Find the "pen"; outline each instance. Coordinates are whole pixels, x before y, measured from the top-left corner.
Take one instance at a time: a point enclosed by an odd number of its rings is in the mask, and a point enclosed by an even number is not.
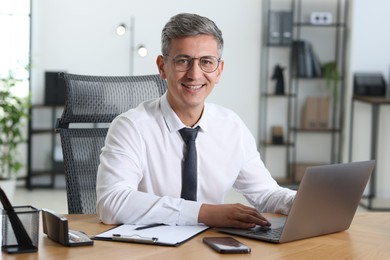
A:
[[[158,238],[154,237],[151,238],[139,236],[139,235],[130,235],[113,234],[112,236],[112,240],[126,242],[139,242],[148,243],[152,244],[157,242],[158,240]]]
[[[140,230],[147,229],[159,226],[166,225],[162,223],[153,223],[155,224],[151,224],[135,228],[134,230]]]

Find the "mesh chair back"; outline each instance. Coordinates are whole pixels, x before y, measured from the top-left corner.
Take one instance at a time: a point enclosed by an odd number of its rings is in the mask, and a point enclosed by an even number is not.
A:
[[[65,175],[68,209],[68,214],[96,214],[96,180],[100,151],[103,146],[110,122],[118,115],[134,107],[147,100],[159,97],[166,91],[166,82],[158,75],[136,76],[92,76],[61,73],[61,77],[65,80],[66,92],[66,99],[64,109],[61,117],[57,122],[56,131],[60,133],[64,162]]]

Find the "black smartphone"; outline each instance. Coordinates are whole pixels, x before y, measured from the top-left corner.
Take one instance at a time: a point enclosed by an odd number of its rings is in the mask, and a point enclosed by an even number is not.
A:
[[[203,242],[219,253],[225,253],[223,254],[232,253],[249,253],[252,251],[249,247],[232,237],[205,237],[204,239],[203,237]]]

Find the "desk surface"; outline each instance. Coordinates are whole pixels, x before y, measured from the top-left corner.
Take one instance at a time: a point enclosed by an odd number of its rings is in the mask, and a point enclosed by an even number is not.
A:
[[[390,259],[390,213],[357,213],[349,230],[339,233],[282,244],[274,244],[238,237],[236,238],[252,248],[251,254],[240,256],[246,259],[368,259]],[[206,236],[225,236],[213,230],[208,230],[178,247],[169,247],[105,241],[95,241],[93,246],[79,247],[65,247],[49,240],[41,231],[39,243],[39,249],[37,253],[19,254],[13,255],[2,253],[2,259],[91,259],[95,260],[104,259],[203,259],[233,258],[232,255],[222,255],[215,252],[202,243],[202,238]],[[95,215],[68,215],[71,229],[81,230],[92,236],[112,227],[100,223]]]
[[[390,104],[390,99],[389,97],[385,97],[367,96],[355,96],[354,95],[353,100],[361,101],[362,102],[369,103],[375,105],[380,105],[382,104],[386,105]]]

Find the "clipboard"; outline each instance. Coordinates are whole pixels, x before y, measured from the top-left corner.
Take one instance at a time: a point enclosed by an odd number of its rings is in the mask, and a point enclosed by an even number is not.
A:
[[[135,229],[144,226],[142,225],[123,224],[96,235],[91,239],[98,240],[102,240],[120,242],[135,243],[150,244],[162,246],[178,246],[204,231],[210,228],[203,225],[191,226],[187,226],[159,225],[152,228],[148,228],[140,230]]]

